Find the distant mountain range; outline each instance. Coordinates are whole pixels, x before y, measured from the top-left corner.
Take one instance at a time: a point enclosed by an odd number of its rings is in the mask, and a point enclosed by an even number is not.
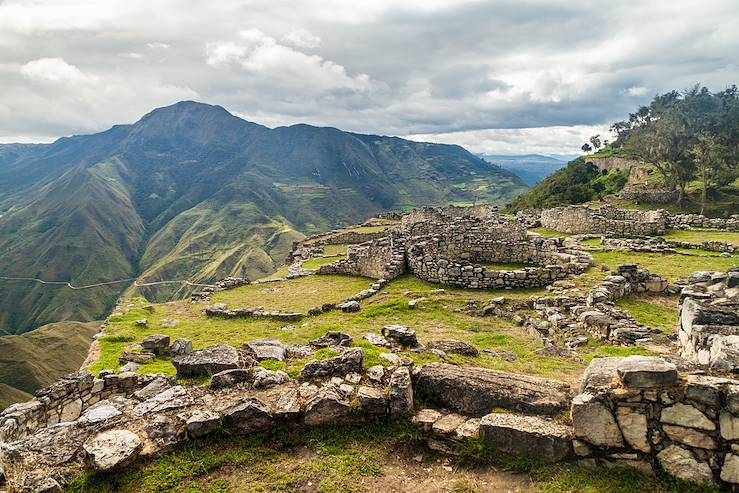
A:
[[[413,142],[399,138],[349,133],[337,129],[298,125],[271,129],[236,117],[221,107],[193,102],[184,102],[154,110],[132,125],[118,125],[98,134],[62,138],[49,145],[0,145],[0,276],[69,281],[75,286],[128,278],[150,281],[177,279],[206,282],[234,274],[256,278],[270,273],[282,263],[294,240],[308,234],[358,222],[382,211],[479,200],[502,204],[528,188],[516,175],[457,146]],[[0,280],[0,333],[21,333],[47,323],[63,320],[90,320],[103,318],[127,283],[79,290],[24,281]],[[187,295],[190,288],[178,285],[149,288],[142,293],[154,301]]]
[[[566,165],[570,161],[578,156],[547,156],[535,154],[528,154],[526,155],[481,155],[482,158],[488,161],[512,172],[518,176],[529,186],[534,186]]]

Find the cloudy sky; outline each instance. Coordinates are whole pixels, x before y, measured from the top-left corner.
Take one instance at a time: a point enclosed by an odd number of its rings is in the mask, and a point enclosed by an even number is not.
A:
[[[346,0],[220,0],[207,2],[176,0],[0,0],[0,142],[51,141],[59,136],[100,131],[118,123],[131,123],[153,108],[188,98],[223,106],[235,114],[272,127],[302,122],[357,131],[460,144],[476,152],[508,154],[533,152],[571,154],[594,132],[605,133],[609,123],[622,118],[656,94],[700,82],[717,91],[739,80],[739,9],[735,0],[681,0],[561,1],[375,0],[358,3]]]

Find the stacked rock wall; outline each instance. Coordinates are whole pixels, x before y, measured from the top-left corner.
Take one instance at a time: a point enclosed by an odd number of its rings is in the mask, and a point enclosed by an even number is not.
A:
[[[739,373],[739,271],[731,271],[726,273],[716,272],[697,272],[690,277],[689,284],[683,290],[683,297],[680,309],[680,326],[678,338],[683,356],[704,367]]]
[[[667,227],[671,229],[712,229],[734,231],[739,231],[739,215],[733,215],[728,218],[709,218],[705,216],[696,214],[678,214],[674,215],[667,215],[666,220]]]
[[[652,204],[664,204],[675,203],[678,197],[678,190],[660,189],[646,189],[634,187],[630,187],[628,186],[619,193],[620,198],[627,200]]]
[[[117,395],[129,395],[149,384],[154,377],[147,375],[137,375],[133,373],[110,374],[98,379],[86,372],[80,372],[64,376],[52,385],[38,391],[32,400],[12,405],[0,413],[0,442],[9,442],[24,438],[40,429],[60,423],[76,421],[85,410],[99,401]]]
[[[486,220],[497,220],[499,216],[497,208],[489,205],[478,205],[470,207],[429,207],[416,209],[409,213],[402,216],[400,227],[406,231],[413,229],[414,225],[420,223],[443,224],[465,219]]]
[[[627,358],[603,358],[593,360],[584,377],[580,394],[572,400],[571,415],[575,438],[574,450],[583,459],[608,465],[632,466],[649,473],[659,467],[674,477],[703,484],[739,485],[739,456],[736,451],[739,445],[739,381],[697,374],[693,375],[679,374],[675,365],[658,358],[634,356]]]
[[[330,264],[321,266],[317,274],[344,274],[362,276],[378,279],[392,280],[405,272],[405,250],[403,242],[389,235],[369,242],[349,247],[347,259]]]
[[[554,230],[572,234],[606,233],[618,236],[647,236],[664,234],[666,225],[665,214],[662,210],[644,212],[618,209],[611,206],[604,206],[599,209],[592,209],[586,206],[570,206],[542,210],[540,217],[541,226]]]

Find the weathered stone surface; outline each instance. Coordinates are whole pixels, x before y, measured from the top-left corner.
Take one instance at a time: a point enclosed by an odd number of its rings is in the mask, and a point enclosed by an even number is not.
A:
[[[617,409],[617,421],[624,438],[631,447],[642,452],[649,453],[651,449],[648,439],[648,426],[646,414],[641,410],[634,408],[619,406]]]
[[[585,393],[577,396],[572,400],[571,415],[575,436],[595,445],[605,447],[623,447],[623,438],[621,432],[610,410],[602,403],[596,400],[593,395]]]
[[[323,378],[332,376],[343,375],[354,372],[360,373],[363,371],[364,357],[364,351],[360,348],[354,348],[346,351],[341,355],[325,360],[312,362],[305,366],[301,373],[301,379]]]
[[[691,452],[681,447],[675,445],[671,445],[656,455],[663,469],[671,475],[680,479],[687,481],[692,481],[699,484],[709,483],[713,482],[713,473],[708,463],[697,460]]]
[[[722,411],[719,418],[720,433],[723,438],[727,440],[739,440],[739,418],[726,411]]]
[[[66,404],[61,411],[59,421],[62,422],[68,422],[73,421],[78,419],[81,413],[82,408],[83,404],[81,399],[74,399],[74,400]]]
[[[690,427],[709,431],[713,431],[717,428],[714,423],[695,407],[684,403],[677,403],[669,407],[663,409],[661,415],[661,422],[686,427]]]
[[[674,386],[677,382],[677,368],[674,364],[669,363],[658,357],[635,356],[631,356],[622,359],[617,368],[617,372],[623,385],[628,388],[642,388],[665,387]]]
[[[121,415],[121,411],[106,401],[103,401],[91,407],[79,418],[78,423],[81,425],[85,426],[102,422],[115,417]]]
[[[352,337],[347,334],[339,332],[331,331],[322,337],[310,342],[310,346],[317,348],[325,348],[341,346],[347,347],[351,345],[352,341]]]
[[[413,416],[412,420],[412,424],[420,428],[424,431],[430,432],[435,422],[440,419],[442,415],[440,412],[433,409],[425,408],[420,410]]]
[[[217,389],[229,387],[241,383],[249,381],[251,372],[249,369],[236,368],[234,369],[224,370],[213,375],[211,379],[210,386],[213,389]]]
[[[706,434],[696,430],[688,428],[666,424],[662,426],[664,431],[670,439],[687,445],[693,447],[712,450],[717,448],[716,443],[711,437]]]
[[[384,367],[381,365],[375,365],[367,369],[366,374],[368,379],[373,382],[378,383],[382,382],[384,377],[385,371]]]
[[[739,456],[732,454],[726,454],[724,460],[723,466],[721,470],[720,477],[722,481],[733,484],[739,484]]]
[[[397,344],[403,347],[415,348],[419,346],[415,331],[405,326],[393,325],[389,325],[382,328],[382,334],[389,342]]]
[[[275,418],[282,419],[291,419],[295,418],[300,414],[301,410],[300,402],[298,396],[298,390],[294,388],[287,388],[285,389],[280,389],[279,394],[273,404],[273,413]]]
[[[132,352],[123,352],[119,357],[119,361],[122,365],[129,362],[141,364],[145,364],[152,363],[155,359],[155,354],[150,352],[140,352],[136,353]]]
[[[469,418],[456,429],[456,435],[457,439],[464,440],[468,440],[474,438],[479,438],[479,434],[480,428],[481,418]]]
[[[350,403],[338,394],[336,390],[330,388],[324,387],[315,395],[306,402],[305,414],[304,421],[306,425],[315,426],[346,421],[351,415],[351,410]]]
[[[439,341],[433,341],[427,344],[427,348],[430,349],[439,350],[449,354],[457,354],[474,357],[479,356],[479,351],[474,347],[461,341],[451,340],[443,340]]]
[[[125,464],[134,458],[142,446],[142,442],[136,434],[130,431],[121,429],[116,429],[103,432],[87,441],[83,446],[86,456],[86,460],[94,470],[103,471],[107,471]]]
[[[379,387],[363,386],[359,386],[357,390],[357,399],[361,405],[362,412],[371,415],[379,415],[387,413],[388,402],[383,388]]]
[[[491,413],[482,418],[480,424],[480,437],[487,445],[507,453],[530,457],[535,457],[550,463],[561,461],[569,457],[572,453],[572,429],[568,427],[540,417],[503,413]]]
[[[226,344],[218,344],[205,349],[181,356],[175,357],[172,362],[176,369],[178,377],[188,378],[189,377],[200,377],[214,374],[226,370],[240,367],[240,356],[238,351],[234,348]]]
[[[256,368],[253,372],[253,386],[256,388],[265,388],[282,384],[289,381],[290,377],[284,371],[273,371],[262,368]]]
[[[344,312],[356,312],[360,311],[360,304],[356,301],[351,300],[353,301],[348,301],[339,305],[339,308]]]
[[[560,382],[542,378],[476,368],[463,368],[446,364],[432,364],[422,367],[418,374],[416,382],[416,391],[421,399],[472,416],[482,416],[491,412],[497,408],[501,408],[529,413],[552,415],[561,413],[569,407],[570,393],[569,386]]]
[[[286,346],[281,341],[275,340],[258,340],[247,343],[246,345],[251,351],[256,360],[259,361],[271,360],[282,361],[286,358]]]
[[[188,436],[192,438],[196,438],[210,433],[220,428],[221,424],[220,416],[216,413],[206,410],[195,412],[186,422]]]
[[[223,411],[223,416],[229,426],[235,427],[244,432],[252,432],[263,431],[271,427],[272,423],[272,419],[269,408],[259,400],[254,398],[248,398],[243,401]]]
[[[151,382],[141,389],[135,392],[134,393],[134,397],[142,401],[149,399],[159,394],[167,389],[171,387],[171,383],[165,378],[157,378]]]
[[[393,372],[389,381],[389,408],[391,414],[404,414],[409,412],[413,406],[413,388],[411,379],[410,370],[406,367],[398,367]]]
[[[170,349],[170,352],[173,357],[179,356],[183,356],[189,354],[193,352],[193,346],[191,340],[182,338],[175,340]]]
[[[401,358],[397,355],[393,353],[380,353],[378,357],[393,366],[399,366],[403,363],[402,362]]]
[[[372,344],[377,346],[386,347],[390,345],[386,338],[381,335],[373,333],[368,333],[363,336],[363,338]]]
[[[433,423],[432,430],[435,434],[450,437],[455,437],[457,428],[464,424],[467,420],[467,417],[454,413],[450,413],[442,416]]]
[[[170,388],[159,394],[141,403],[134,408],[134,414],[137,416],[142,416],[149,413],[162,411],[170,409],[174,409],[183,407],[192,403],[192,401],[188,395],[186,389],[181,386],[176,386]]]
[[[170,337],[165,335],[153,335],[145,338],[141,343],[143,349],[156,355],[160,356],[164,355],[169,354]]]
[[[286,348],[286,358],[291,359],[305,359],[313,357],[315,355],[315,351],[308,346],[300,345],[287,345]]]

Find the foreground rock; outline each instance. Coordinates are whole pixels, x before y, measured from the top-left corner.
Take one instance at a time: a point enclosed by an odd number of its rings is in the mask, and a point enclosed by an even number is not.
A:
[[[569,457],[572,452],[572,429],[568,427],[540,417],[501,413],[492,413],[483,417],[480,423],[480,438],[487,445],[504,452],[526,457],[534,457],[549,463],[561,461]]]
[[[428,349],[440,351],[449,354],[457,354],[467,356],[475,357],[479,356],[479,351],[474,347],[461,341],[451,340],[443,340],[439,341],[432,341],[427,345]]]
[[[176,369],[178,377],[185,378],[203,377],[217,373],[226,370],[238,368],[243,366],[243,359],[239,352],[234,348],[226,344],[219,344],[205,349],[181,356],[175,357],[172,362]]]
[[[358,348],[354,348],[346,351],[339,356],[325,360],[312,362],[305,366],[301,373],[301,379],[307,379],[324,378],[334,376],[345,375],[351,373],[359,373],[363,372],[364,360],[364,353],[362,349]]]
[[[416,392],[420,398],[471,416],[483,416],[498,408],[513,410],[531,414],[554,415],[564,412],[569,408],[570,398],[570,387],[566,384],[552,380],[542,378],[476,368],[463,368],[446,364],[432,364],[421,368],[416,381]]]
[[[120,466],[124,465],[134,459],[142,444],[142,442],[136,434],[127,430],[118,429],[116,430],[111,430],[101,433],[84,444],[83,448],[87,456],[87,460],[93,469],[99,471],[107,471]]]

